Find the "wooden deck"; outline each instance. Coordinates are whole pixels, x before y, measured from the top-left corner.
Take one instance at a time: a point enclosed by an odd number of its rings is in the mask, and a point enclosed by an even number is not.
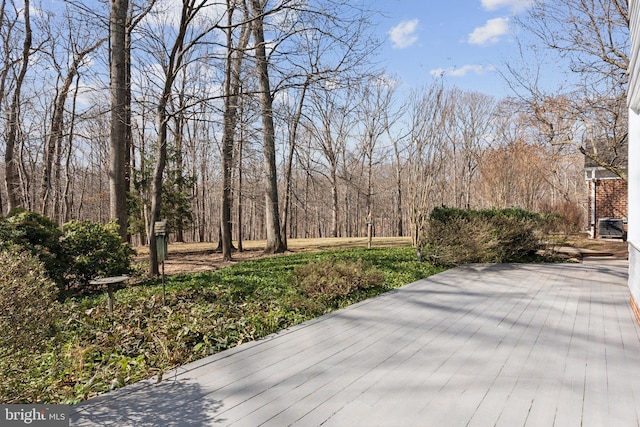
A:
[[[164,375],[164,381],[147,380],[72,407],[71,425],[156,426],[290,426],[585,426],[640,426],[640,330],[630,310],[626,266],[596,260],[578,264],[526,265],[482,265],[457,268],[268,337],[201,360]]]

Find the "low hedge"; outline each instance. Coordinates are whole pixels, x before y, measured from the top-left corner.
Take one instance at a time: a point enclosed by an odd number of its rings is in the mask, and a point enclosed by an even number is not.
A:
[[[534,256],[542,245],[539,237],[550,217],[517,208],[476,210],[441,207],[435,209],[431,212],[427,226],[419,242],[420,251],[434,264],[445,266],[452,266],[470,263],[494,263],[522,261]]]

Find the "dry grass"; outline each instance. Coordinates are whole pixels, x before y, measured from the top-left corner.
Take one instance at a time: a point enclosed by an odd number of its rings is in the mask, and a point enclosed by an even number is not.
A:
[[[583,235],[579,235],[577,236],[571,236],[567,241],[567,245],[578,248],[610,254],[618,258],[628,258],[628,243],[618,239],[604,239],[600,238],[594,239],[589,238]]]
[[[363,238],[326,238],[304,239],[288,239],[289,252],[300,252],[326,250],[334,250],[358,248],[367,248],[367,237]],[[203,243],[171,243],[168,248],[169,254],[188,253],[198,253],[215,252],[218,246],[217,242],[205,242]],[[372,239],[372,246],[385,248],[406,247],[411,245],[411,238],[407,237],[380,237]],[[247,251],[259,251],[263,250],[266,243],[265,239],[254,241],[243,241],[243,249]],[[148,255],[148,247],[139,246],[135,248],[139,255]],[[237,241],[233,244],[237,247]]]
[[[243,252],[234,252],[232,261],[222,261],[222,255],[217,249],[217,242],[197,243],[174,243],[169,245],[169,258],[165,263],[165,274],[170,275],[184,273],[192,273],[206,271],[214,271],[244,261],[266,257],[263,252],[265,240],[243,242]],[[314,251],[367,248],[367,238],[322,238],[320,239],[290,239],[288,243],[289,249],[288,253],[310,252]],[[559,245],[592,250],[614,255],[615,257],[626,258],[628,253],[626,243],[619,240],[603,239],[590,239],[582,235],[575,235],[560,239]],[[385,248],[411,247],[411,239],[407,237],[380,237],[373,239],[372,247]],[[142,262],[146,261],[148,256],[148,247],[136,247],[138,255],[135,260]]]
[[[262,240],[257,241],[243,241],[243,252],[234,252],[232,262],[222,260],[222,255],[217,249],[217,242],[195,243],[177,243],[169,244],[168,250],[169,258],[165,263],[165,273],[169,275],[181,273],[192,273],[206,271],[214,271],[234,264],[243,261],[265,257],[263,250],[266,242]],[[363,248],[367,248],[367,238],[321,238],[319,239],[292,239],[288,240],[289,253],[310,252],[319,251]],[[398,248],[411,246],[411,237],[380,237],[372,239],[372,248]],[[136,247],[137,255],[137,261],[142,262],[146,260],[148,255],[148,247]]]

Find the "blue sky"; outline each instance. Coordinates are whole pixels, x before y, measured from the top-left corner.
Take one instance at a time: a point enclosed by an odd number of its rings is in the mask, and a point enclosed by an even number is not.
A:
[[[511,93],[504,81],[494,70],[502,68],[505,61],[519,61],[518,45],[515,40],[517,28],[514,22],[515,16],[526,11],[532,0],[375,0],[367,4],[383,13],[378,19],[378,37],[385,42],[378,55],[377,60],[387,73],[397,75],[403,84],[413,87],[430,83],[436,78],[442,75],[448,84],[467,90],[474,90],[502,97]]]

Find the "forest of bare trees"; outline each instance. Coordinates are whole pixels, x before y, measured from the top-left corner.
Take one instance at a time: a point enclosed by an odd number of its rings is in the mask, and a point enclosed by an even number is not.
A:
[[[503,99],[450,86],[440,79],[409,90],[377,67],[372,54],[380,42],[371,37],[372,12],[347,0],[169,0],[58,1],[50,11],[28,1],[0,0],[0,110],[0,151],[5,155],[1,170],[0,209],[3,214],[16,207],[44,213],[61,224],[72,219],[119,220],[134,244],[153,244],[154,222],[166,218],[174,241],[218,241],[227,260],[244,239],[266,239],[266,252],[282,252],[288,238],[365,236],[367,216],[372,215],[377,236],[413,236],[432,207],[519,207],[536,211],[557,211],[568,208],[586,213],[582,154],[596,156],[583,144],[590,131],[618,146],[623,136],[618,126],[624,123],[625,45],[606,55],[607,69],[597,66],[597,61],[574,52],[577,73],[607,72],[606,77],[562,93],[546,94],[536,85],[535,70],[508,68],[503,72],[514,90],[514,96]],[[540,5],[522,24],[550,44],[554,22],[534,20],[545,12]],[[608,31],[625,31],[626,2],[614,2],[620,17]]]

